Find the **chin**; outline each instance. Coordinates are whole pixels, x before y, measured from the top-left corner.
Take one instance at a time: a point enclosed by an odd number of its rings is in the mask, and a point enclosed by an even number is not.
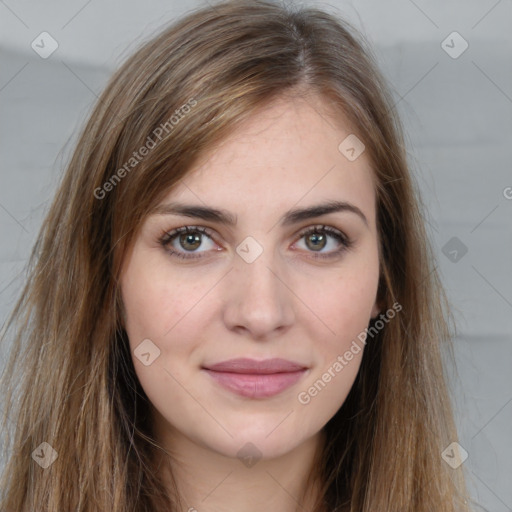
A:
[[[248,458],[259,459],[272,459],[282,456],[291,451],[304,441],[303,433],[295,435],[288,431],[284,430],[278,434],[277,431],[271,432],[275,426],[263,429],[248,428],[247,430],[238,430],[237,434],[232,438],[226,435],[222,439],[203,440],[204,446],[224,456],[232,458],[239,458],[242,462]]]

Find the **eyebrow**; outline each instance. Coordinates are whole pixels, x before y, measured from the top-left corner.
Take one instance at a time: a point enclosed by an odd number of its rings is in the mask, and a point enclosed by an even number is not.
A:
[[[237,216],[226,210],[196,205],[188,205],[176,202],[159,205],[152,210],[150,214],[165,215],[178,215],[210,221],[229,226],[235,226],[237,222]],[[289,226],[300,222],[332,213],[341,212],[348,212],[353,213],[360,217],[368,228],[368,221],[365,215],[357,206],[345,201],[329,201],[320,204],[304,208],[299,208],[291,209],[282,216],[281,221],[281,226]]]

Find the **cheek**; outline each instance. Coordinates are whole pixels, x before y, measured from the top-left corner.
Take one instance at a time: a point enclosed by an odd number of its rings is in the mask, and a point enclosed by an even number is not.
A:
[[[160,411],[169,410],[169,396],[173,397],[173,409],[182,413],[193,405],[184,393],[179,383],[187,381],[187,367],[182,364],[194,345],[189,342],[199,308],[193,308],[205,292],[202,287],[191,286],[180,279],[176,272],[170,272],[168,265],[163,264],[160,258],[151,257],[149,252],[135,252],[125,268],[121,281],[121,290],[126,316],[125,328],[128,336],[131,355],[138,380],[152,404]],[[150,354],[147,366],[139,356],[146,353]],[[200,414],[195,409],[193,414]],[[144,346],[144,350],[138,348]]]
[[[345,279],[339,281],[339,286],[332,286],[329,292],[321,295],[315,303],[320,306],[319,315],[323,323],[317,322],[316,335],[312,333],[313,339],[317,340],[316,349],[318,363],[315,373],[315,377],[319,377],[326,371],[335,371],[336,375],[341,374],[341,370],[338,365],[333,366],[340,357],[347,359],[342,364],[350,368],[343,368],[343,375],[333,380],[335,386],[345,387],[344,381],[355,378],[365,344],[361,341],[362,335],[369,324],[371,309],[375,300],[376,286],[373,282],[369,283],[353,280]],[[329,376],[324,379],[329,381]],[[314,296],[309,300],[315,300]]]
[[[203,325],[210,312],[208,308],[209,300],[203,300],[215,283],[211,278],[186,279],[160,257],[152,255],[150,251],[135,251],[122,276],[121,283],[122,296],[126,315],[125,328],[128,336],[131,355],[137,376],[150,401],[160,409],[165,409],[169,396],[173,396],[177,410],[184,410],[190,406],[179,383],[188,381],[196,363],[193,356],[195,350],[202,341]],[[150,352],[148,366],[139,356]]]
[[[322,322],[315,322],[319,327],[323,324],[323,337],[317,334],[316,338],[322,341],[322,350],[329,353],[338,350],[342,350],[355,337],[368,326],[377,293],[379,276],[377,256],[366,265],[359,261],[351,267],[342,268],[336,274],[317,282],[313,288],[309,287],[309,292],[307,302]]]
[[[308,418],[319,417],[325,422],[333,416],[345,400],[357,376],[365,347],[364,332],[369,323],[378,288],[378,255],[370,254],[368,258],[357,260],[336,272],[336,277],[318,281],[310,290],[308,301],[318,318],[312,324],[311,339],[315,339],[316,364],[311,374],[300,391],[297,400],[309,413]]]
[[[156,257],[149,254],[135,251],[123,275],[121,283],[122,296],[126,314],[126,330],[133,345],[140,339],[149,338],[160,344],[168,336],[171,330],[175,330],[204,293],[201,287],[196,284],[184,282],[176,272],[170,266],[165,264],[162,257]]]
[[[327,319],[330,328],[335,334],[330,332],[326,335],[316,337],[317,341],[315,353],[316,357],[316,363],[309,377],[299,391],[296,398],[299,407],[303,408],[302,420],[306,429],[314,429],[330,420],[344,403],[354,383],[358,373],[365,348],[365,344],[361,340],[361,334],[368,325],[370,303],[366,295],[357,295],[351,294],[338,301],[338,306]]]
[[[129,272],[128,277],[122,282],[122,295],[126,313],[126,330],[132,344],[136,343],[138,339],[148,338],[156,340],[162,335],[164,326],[165,314],[172,306],[172,298],[166,293],[161,283],[154,279],[150,272],[140,267],[137,269]]]

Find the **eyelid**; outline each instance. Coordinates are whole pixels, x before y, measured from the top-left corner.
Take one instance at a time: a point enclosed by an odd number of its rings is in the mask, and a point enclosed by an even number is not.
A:
[[[168,241],[180,234],[190,232],[199,232],[207,235],[213,239],[215,238],[214,234],[214,230],[204,226],[188,225],[183,226],[170,230],[164,230],[160,238],[162,240],[166,240]]]
[[[329,225],[325,224],[318,224],[314,225],[311,225],[299,231],[297,235],[296,235],[299,239],[305,235],[316,232],[320,232],[324,231],[328,234],[332,236],[337,235],[345,241],[350,242],[349,238],[344,232],[339,229]]]
[[[158,240],[164,246],[170,242],[174,238],[181,234],[186,233],[192,232],[193,233],[198,232],[206,235],[214,242],[219,245],[217,241],[217,234],[215,230],[211,228],[205,226],[195,225],[186,225],[169,230],[163,230]]]

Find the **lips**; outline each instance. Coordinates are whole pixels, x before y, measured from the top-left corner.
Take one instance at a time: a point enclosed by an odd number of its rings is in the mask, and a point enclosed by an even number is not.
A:
[[[269,359],[261,361],[244,358],[238,358],[203,367],[204,371],[218,384],[224,388],[241,396],[252,398],[267,398],[278,394],[290,387],[305,375],[308,368],[302,364],[279,358]]]
[[[269,359],[261,361],[245,358],[237,358],[207,366],[206,368],[213,371],[234,373],[257,374],[266,374],[292,372],[301,370],[306,368],[305,366],[291,361],[279,358]]]

